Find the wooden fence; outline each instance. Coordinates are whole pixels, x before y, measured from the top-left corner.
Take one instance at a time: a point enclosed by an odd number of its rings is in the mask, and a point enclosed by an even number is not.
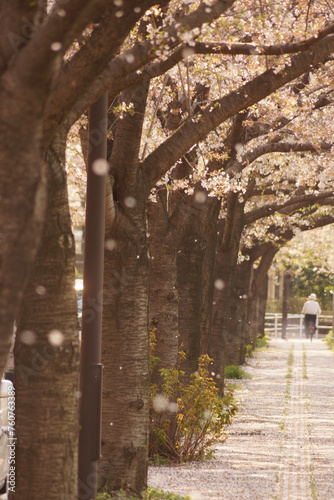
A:
[[[288,314],[286,334],[288,338],[301,338],[305,337],[304,326],[304,315],[300,314]],[[265,334],[272,336],[275,338],[281,337],[282,331],[282,313],[266,313],[265,318]],[[316,338],[326,336],[332,328],[332,316],[328,316],[320,315],[317,319],[317,323]]]

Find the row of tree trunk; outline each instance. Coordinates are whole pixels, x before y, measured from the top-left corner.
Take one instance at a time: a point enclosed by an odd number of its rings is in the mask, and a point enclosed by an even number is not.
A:
[[[147,484],[149,390],[149,332],[152,327],[157,331],[156,355],[160,360],[158,368],[170,368],[176,364],[180,348],[187,353],[182,368],[188,378],[197,368],[197,361],[200,355],[208,353],[213,360],[212,373],[221,392],[224,388],[224,365],[244,363],[247,344],[254,346],[258,334],[263,332],[266,291],[266,275],[278,246],[255,244],[252,249],[243,250],[244,259],[238,263],[241,237],[246,223],[244,210],[246,198],[232,192],[224,200],[209,196],[201,185],[195,185],[193,194],[164,187],[158,189],[155,202],[147,202],[152,184],[141,168],[139,153],[146,94],[141,87],[134,115],[125,117],[118,125],[110,158],[111,170],[107,180],[102,360],[104,368],[102,441],[102,455],[99,468],[100,486],[112,489],[128,488],[139,493]],[[26,499],[27,488],[35,499],[76,498],[77,484],[78,405],[80,398],[78,390],[79,353],[78,324],[74,286],[75,266],[75,251],[70,219],[64,166],[65,132],[63,138],[57,137],[49,147],[47,156],[48,208],[42,241],[18,319],[15,349],[15,380],[17,395],[17,465],[18,471],[15,499]],[[102,305],[102,297],[92,301],[82,321],[90,321],[92,316]],[[79,486],[80,498],[85,499],[85,484]],[[38,480],[51,475],[50,483]],[[159,382],[158,369],[153,377]],[[127,99],[133,100],[133,88]]]

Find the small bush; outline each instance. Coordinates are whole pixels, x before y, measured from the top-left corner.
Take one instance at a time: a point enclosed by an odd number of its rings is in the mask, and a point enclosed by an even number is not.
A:
[[[244,370],[239,366],[237,365],[226,365],[224,369],[224,377],[227,379],[242,379],[251,378],[251,376]]]
[[[329,349],[334,351],[334,341],[332,331],[330,331],[326,336],[324,339],[324,343],[325,341]]]
[[[245,346],[245,356],[246,358],[250,358],[253,357],[253,351],[254,349],[252,344],[248,344],[246,345]]]
[[[269,347],[269,337],[267,336],[263,336],[260,334],[258,334],[257,337],[255,344],[249,344],[245,346],[245,358],[249,358],[253,357],[253,352],[258,349]]]
[[[231,390],[227,389],[223,397],[219,396],[217,387],[209,372],[209,365],[212,360],[206,355],[199,357],[198,371],[192,374],[189,383],[184,382],[184,373],[177,368],[160,370],[163,380],[161,387],[151,386],[150,427],[149,454],[152,459],[169,459],[176,462],[191,461],[211,457],[213,446],[218,442],[222,442],[226,440],[225,426],[231,423],[232,418],[238,409]],[[180,358],[184,358],[184,353],[180,352]]]
[[[267,336],[262,336],[258,335],[257,338],[255,349],[265,348],[269,347],[269,337]]]

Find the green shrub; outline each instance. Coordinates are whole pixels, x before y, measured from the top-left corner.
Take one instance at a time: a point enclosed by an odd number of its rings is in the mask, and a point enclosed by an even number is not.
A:
[[[252,344],[248,344],[246,345],[245,346],[245,357],[247,358],[251,358],[253,355],[253,351],[254,349]]]
[[[255,344],[255,349],[265,348],[269,347],[269,337],[267,336],[262,336],[258,335],[257,337],[256,346]]]
[[[253,352],[258,349],[264,348],[269,346],[269,338],[270,337],[259,334],[258,333],[255,345],[254,347],[254,344],[249,344],[245,346],[245,358],[249,358],[253,357]]]
[[[211,457],[212,449],[216,443],[225,441],[226,437],[225,427],[230,423],[237,410],[237,406],[231,390],[227,389],[223,397],[219,396],[217,387],[209,372],[209,365],[212,360],[206,355],[199,357],[198,366],[198,371],[192,374],[189,383],[185,381],[184,372],[177,368],[160,370],[163,381],[161,387],[151,386],[150,423],[149,456],[154,460],[168,459],[176,462],[191,461]],[[184,353],[180,352],[180,359],[184,358]]]
[[[224,369],[224,377],[227,379],[240,379],[251,378],[251,376],[244,370],[239,366],[237,365],[226,365]]]
[[[332,331],[330,331],[326,336],[324,339],[329,349],[334,351],[334,341]]]

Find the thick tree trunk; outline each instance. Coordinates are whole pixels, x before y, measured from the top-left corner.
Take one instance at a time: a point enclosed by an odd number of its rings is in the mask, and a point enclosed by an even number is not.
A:
[[[146,220],[147,199],[150,187],[140,171],[138,158],[141,133],[148,87],[136,87],[123,94],[122,99],[128,104],[133,101],[136,110],[133,116],[127,115],[118,122],[111,160],[112,181],[108,186],[106,220],[106,243],[104,284],[102,362],[104,366],[102,421],[102,456],[99,464],[100,484],[110,490],[129,489],[139,494],[147,485],[149,390],[149,337],[148,333],[149,261]]]
[[[188,203],[194,206],[197,213],[196,217],[188,226],[179,247],[177,258],[178,288],[179,294],[179,326],[180,344],[186,353],[186,359],[181,365],[188,377],[197,369],[199,356],[208,352],[211,330],[211,314],[213,290],[213,277],[216,234],[216,227],[220,204],[220,200],[208,198],[206,192],[202,190],[196,190],[193,199],[189,197]]]
[[[102,360],[104,368],[102,447],[102,455],[100,463],[100,484],[111,490],[129,488],[140,493],[146,485],[147,475],[149,391],[148,340],[149,261],[145,222],[145,213],[136,219],[136,229],[130,241],[124,233],[122,223],[117,220],[112,232],[107,236],[118,244],[112,252],[106,252],[103,321],[103,331]]]
[[[239,365],[243,363],[245,359],[245,349],[247,325],[247,301],[250,287],[251,269],[251,265],[249,261],[244,261],[237,266],[234,276],[233,285],[231,288],[227,314],[224,327],[224,339],[225,343],[224,356],[224,361],[225,365]]]
[[[266,307],[268,295],[268,273],[262,283],[261,289],[258,300],[257,314],[258,324],[258,332],[261,337],[265,337],[265,319]]]
[[[181,364],[182,370],[184,370],[187,378],[197,369],[197,363],[200,355],[201,337],[201,318],[202,296],[202,268],[205,249],[203,243],[199,238],[198,233],[188,228],[187,232],[180,245],[177,257],[177,277],[179,297],[179,324],[180,346],[181,350],[185,351],[186,358]]]
[[[216,251],[215,287],[214,294],[212,322],[212,342],[210,350],[210,355],[214,358],[215,362],[214,372],[216,373],[217,383],[222,391],[224,380],[224,365],[226,361],[231,359],[232,354],[231,349],[233,345],[233,336],[235,333],[228,328],[228,323],[234,317],[235,311],[231,310],[230,303],[232,296],[233,287],[241,236],[243,225],[244,203],[239,203],[237,193],[230,193],[227,205],[227,214],[224,223],[220,225],[219,233],[219,239]],[[233,357],[237,357],[238,353],[233,353]],[[225,360],[225,354],[226,348],[228,353]]]
[[[77,499],[78,421],[78,387],[79,347],[77,310],[74,286],[75,266],[75,244],[71,229],[64,164],[65,140],[58,143],[54,142],[48,152],[48,201],[47,216],[41,244],[24,298],[17,328],[15,348],[16,428],[16,490],[9,498],[42,500],[47,499]]]
[[[251,259],[257,259],[261,256],[261,259],[256,269],[254,269],[250,291],[248,299],[248,326],[246,338],[246,342],[250,344],[254,347],[256,344],[257,336],[261,333],[261,329],[264,334],[264,324],[265,308],[267,293],[267,274],[273,259],[279,248],[275,246],[271,246],[268,248],[267,246],[263,249],[255,247],[251,253]]]
[[[41,147],[41,116],[39,116],[39,106],[31,96],[31,102],[28,94],[29,105],[22,106],[22,94],[3,90],[6,85],[1,79],[0,84],[0,135],[1,139],[0,158],[0,221],[1,243],[0,270],[0,369],[2,374],[5,367],[9,351],[13,329],[14,321],[18,313],[24,290],[27,284],[30,272],[40,243],[46,208],[46,182],[43,162],[40,153]],[[29,128],[25,123],[29,119]],[[38,89],[33,91],[38,96]]]
[[[250,332],[250,336],[251,342],[256,342],[258,336],[264,336],[265,314],[267,295],[267,275],[263,280],[261,284],[259,284],[259,289],[255,297],[252,298],[251,305],[250,326],[249,324]]]
[[[150,280],[150,293],[149,308],[150,328],[154,328],[156,339],[156,344],[153,355],[159,359],[157,366],[152,378],[155,383],[160,384],[159,369],[171,368],[177,364],[179,339],[178,338],[178,298],[176,268],[176,245],[167,237],[169,228],[169,218],[167,202],[168,192],[164,190],[158,194],[157,203],[149,203],[148,208],[148,224],[150,236],[151,269]]]
[[[214,291],[216,287],[220,287],[220,282],[214,283],[215,258],[217,239],[218,218],[222,200],[214,198],[208,198],[207,203],[204,233],[205,237],[205,250],[202,271],[202,303],[201,326],[201,337],[200,350],[201,354],[208,354],[212,331],[212,314]]]

